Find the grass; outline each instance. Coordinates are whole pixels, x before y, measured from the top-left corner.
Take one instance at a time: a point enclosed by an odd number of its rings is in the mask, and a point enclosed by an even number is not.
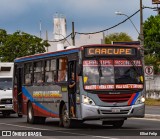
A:
[[[148,98],[147,100],[146,98],[145,104],[151,106],[160,106],[160,99],[154,99]]]

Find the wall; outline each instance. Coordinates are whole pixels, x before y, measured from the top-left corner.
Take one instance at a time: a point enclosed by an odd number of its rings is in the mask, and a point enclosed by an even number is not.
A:
[[[146,89],[147,93],[146,94],[146,98],[160,99],[160,75],[154,75],[154,76],[153,80],[147,80],[146,83]]]

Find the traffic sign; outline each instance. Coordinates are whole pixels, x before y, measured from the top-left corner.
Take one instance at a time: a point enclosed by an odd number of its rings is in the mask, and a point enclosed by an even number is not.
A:
[[[145,66],[144,72],[145,74],[145,80],[153,80],[154,71],[153,66]]]

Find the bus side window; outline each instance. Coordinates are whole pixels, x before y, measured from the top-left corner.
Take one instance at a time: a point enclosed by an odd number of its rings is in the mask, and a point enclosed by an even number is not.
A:
[[[59,61],[59,62],[58,65],[59,63],[58,68],[58,82],[67,81],[67,59],[65,56],[64,58],[60,58]]]
[[[63,71],[58,71],[58,81],[67,81],[67,74],[66,70],[61,70]]]
[[[38,62],[35,62],[34,65],[34,83],[40,83],[44,82],[43,79],[42,75],[43,77],[43,72],[42,61]]]
[[[25,67],[24,70],[25,68],[24,74],[25,74],[24,78],[24,82],[26,85],[30,85],[32,82],[32,75],[31,77],[32,73],[32,64],[31,63],[27,63],[26,65],[25,63]]]
[[[56,59],[51,59],[53,60],[49,60],[45,61],[45,82],[55,82],[56,78]]]

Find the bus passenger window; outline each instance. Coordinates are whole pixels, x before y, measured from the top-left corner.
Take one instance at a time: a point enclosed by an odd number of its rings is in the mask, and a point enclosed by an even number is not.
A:
[[[32,83],[32,64],[31,63],[27,63],[26,65],[25,63],[25,67],[24,70],[25,68],[24,75],[25,73],[24,78],[24,82],[27,86],[28,85]]]
[[[39,62],[35,62],[34,65],[34,83],[40,83],[44,82],[42,77],[43,73],[42,75],[43,71],[42,62],[41,61]]]
[[[67,81],[67,58],[66,57],[64,58],[60,58],[59,61],[58,65],[59,63],[58,68],[59,66],[58,71],[58,80],[59,82],[63,81]]]
[[[56,59],[51,59],[53,60],[49,60],[45,61],[45,82],[49,82],[50,83],[55,81],[56,77]]]
[[[61,70],[63,71],[58,71],[58,81],[67,81],[67,75],[66,70]]]

